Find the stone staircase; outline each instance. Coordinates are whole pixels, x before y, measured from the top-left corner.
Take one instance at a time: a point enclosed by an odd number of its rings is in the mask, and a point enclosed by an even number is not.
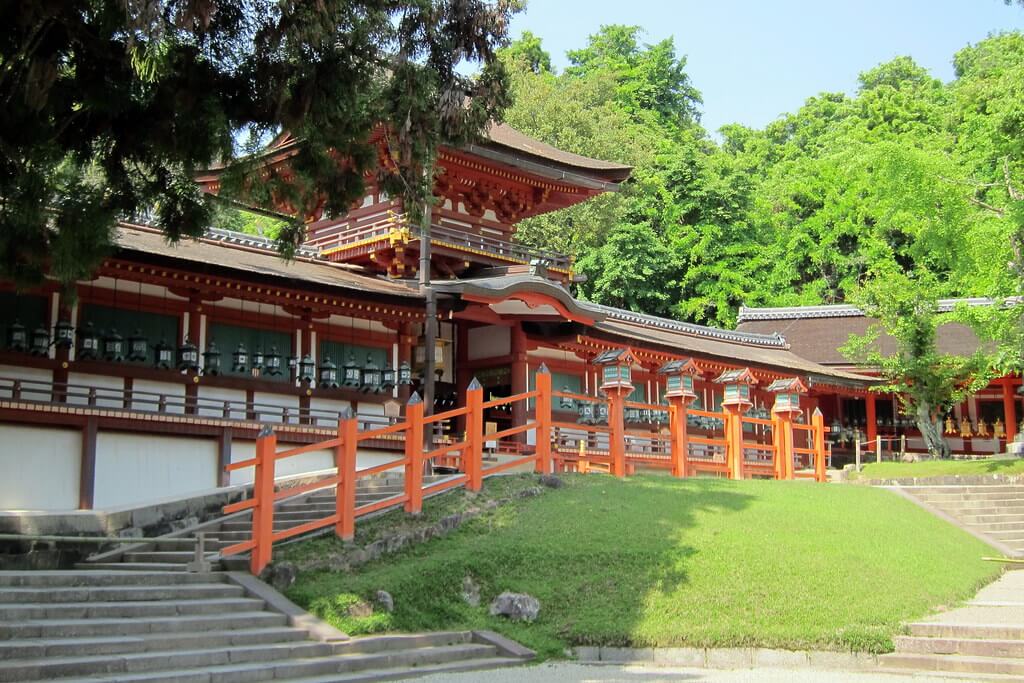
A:
[[[201,531],[205,536],[206,559],[211,562],[211,570],[247,568],[246,554],[230,558],[220,558],[219,551],[224,548],[249,539],[251,535],[251,510],[213,520],[162,538],[181,538],[180,543],[166,542],[155,544],[142,542],[90,557],[87,561],[75,565],[80,569],[114,569],[140,571],[184,571],[195,555],[195,543],[189,540]],[[322,490],[284,499],[275,506],[274,529],[279,531],[329,516],[335,512],[334,490]],[[358,480],[355,505],[360,506],[401,494],[404,490],[404,479],[400,477],[377,477]],[[423,477],[426,485],[446,477],[436,475]]]
[[[909,669],[930,674],[973,680],[1007,680],[1024,681],[1024,571],[1010,571],[997,581],[981,590],[976,597],[964,606],[908,625],[909,635],[895,637],[895,653],[880,656],[880,663],[886,670],[905,672]]]
[[[303,613],[277,593],[249,577],[231,573],[91,570],[0,572],[0,681],[81,681],[235,683],[276,679],[311,682],[397,680],[431,673],[476,670],[519,664],[532,656],[531,652],[490,632],[454,632],[350,638]]]
[[[954,485],[901,487],[900,490],[928,506],[944,513],[969,530],[984,537],[1000,550],[1011,556],[1024,556],[1024,484],[1010,484],[994,483],[987,485]]]

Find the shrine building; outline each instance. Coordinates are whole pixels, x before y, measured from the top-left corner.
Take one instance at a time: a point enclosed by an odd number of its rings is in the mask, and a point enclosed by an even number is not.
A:
[[[756,326],[751,312],[738,332],[690,324],[575,300],[569,289],[576,276],[569,257],[514,242],[517,222],[613,191],[630,176],[630,167],[565,152],[497,124],[477,144],[441,150],[429,236],[431,283],[437,294],[438,338],[433,348],[424,348],[425,299],[415,280],[424,238],[399,200],[378,190],[369,176],[365,196],[343,217],[308,216],[306,241],[292,261],[281,260],[271,239],[212,229],[201,239],[169,246],[159,229],[126,221],[117,227],[116,249],[89,280],[77,282],[75,301],[65,300],[56,281],[18,293],[11,282],[0,285],[4,313],[0,325],[0,510],[114,509],[206,491],[244,481],[242,472],[225,472],[226,465],[253,457],[256,434],[269,424],[282,444],[317,444],[336,431],[340,413],[351,408],[363,425],[386,424],[399,418],[412,391],[420,391],[428,352],[436,362],[433,412],[457,406],[474,376],[490,397],[527,392],[541,363],[550,369],[555,390],[597,397],[600,354],[628,347],[635,401],[664,405],[666,378],[657,371],[672,361],[692,361],[694,409],[719,410],[726,388],[713,380],[743,370],[752,415],[767,417],[774,398],[769,386],[807,388],[794,410],[804,422],[819,407],[828,421],[860,419],[875,404],[878,418],[886,420],[888,400],[867,394],[872,378],[806,350],[789,330]],[[489,434],[523,422],[530,409],[524,400],[511,411],[498,406],[485,415]],[[403,447],[397,439],[382,438],[360,446],[359,467],[371,467]],[[664,429],[667,413],[647,409],[627,411],[628,430],[656,433]],[[267,167],[280,172],[302,144],[284,134],[266,152]],[[330,469],[331,453],[314,452],[290,459],[279,474]],[[563,399],[553,408],[561,422],[600,421],[584,401]],[[529,440],[516,435],[491,445],[496,453],[530,450]],[[217,169],[197,179],[207,193],[220,190]],[[445,422],[433,438],[454,439],[461,425]],[[696,435],[718,426],[698,416],[689,425]],[[560,443],[571,450],[573,434],[561,433]]]

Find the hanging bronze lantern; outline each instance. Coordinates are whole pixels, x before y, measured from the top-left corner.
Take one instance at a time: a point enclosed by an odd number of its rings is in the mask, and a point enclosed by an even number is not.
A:
[[[413,382],[412,377],[412,369],[407,361],[403,361],[398,368],[398,385],[405,386],[412,385]]]
[[[100,340],[98,335],[92,322],[88,322],[84,327],[79,329],[77,358],[80,360],[95,360],[99,357]]]
[[[148,357],[148,342],[139,329],[136,329],[133,335],[128,338],[128,361],[146,361]]]
[[[57,347],[62,348],[69,348],[73,345],[74,329],[69,321],[62,319],[54,325],[54,342]]]
[[[264,369],[265,357],[261,347],[259,347],[252,353],[251,365],[251,369],[254,375],[259,374]]]
[[[33,355],[44,356],[48,353],[50,341],[48,331],[42,327],[38,327],[33,332],[31,338],[31,345],[30,350]]]
[[[282,373],[282,359],[281,355],[277,350],[276,346],[272,345],[269,352],[265,355],[264,366],[268,375],[273,376],[280,376]]]
[[[180,371],[197,371],[199,367],[199,354],[198,349],[192,342],[190,338],[186,338],[183,344],[178,348],[177,355],[177,366]]]
[[[208,375],[217,375],[221,374],[221,353],[216,345],[215,341],[211,340],[206,350],[203,354],[204,363],[203,374]]]
[[[173,362],[173,349],[162,340],[154,347],[154,366],[159,369],[171,369]]]
[[[235,350],[232,354],[232,372],[238,373],[242,373],[246,372],[248,364],[248,354],[243,343],[240,342]]]
[[[385,392],[392,390],[396,385],[396,372],[389,361],[382,372],[381,379],[382,377],[380,391]]]
[[[366,364],[362,370],[361,385],[362,392],[379,391],[382,381],[382,370],[373,362],[372,354],[368,354]]]
[[[28,347],[28,337],[26,327],[20,323],[20,321],[16,319],[12,325],[8,328],[7,339],[7,346],[9,350],[16,351],[26,351]]]
[[[356,363],[354,353],[350,352],[348,357],[343,367],[343,382],[344,386],[352,388],[358,388],[361,383],[361,370]]]
[[[315,381],[316,365],[312,358],[309,354],[306,354],[299,363],[299,380],[310,385]]]
[[[329,357],[325,356],[322,363],[319,368],[320,387],[325,388],[335,388],[339,387],[338,378],[337,366],[331,361]]]
[[[561,396],[559,403],[559,408],[565,410],[572,410],[574,407],[574,403],[573,399],[567,396]],[[570,387],[566,384],[562,389],[562,393],[570,393]]]
[[[115,329],[111,329],[111,331],[103,337],[103,353],[104,359],[108,361],[119,362],[124,361],[124,339]]]

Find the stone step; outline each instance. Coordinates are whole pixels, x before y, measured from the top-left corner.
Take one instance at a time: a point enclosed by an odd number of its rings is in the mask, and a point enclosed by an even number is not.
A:
[[[128,552],[123,555],[123,562],[128,563],[187,563],[192,561],[195,555],[195,552],[178,551],[150,550],[152,551],[132,552]],[[211,559],[215,557],[216,553],[207,553],[206,558]]]
[[[487,671],[502,668],[525,665],[523,660],[501,657],[472,659],[438,664],[419,665],[414,668],[401,667],[312,677],[294,678],[289,683],[376,683],[382,681],[402,681],[437,674],[452,674],[479,671]],[[481,675],[479,680],[485,680],[485,676]]]
[[[261,611],[257,612],[234,612],[227,614],[212,614],[157,617],[146,619],[123,618],[44,620],[33,620],[17,622],[0,622],[0,639],[53,638],[64,638],[146,634],[151,633],[174,633],[284,626],[288,619],[282,614]]]
[[[98,571],[93,569],[94,565],[88,565],[86,570],[43,570],[27,572],[19,571],[0,571],[0,591],[4,587],[41,587],[118,586],[158,586],[194,584],[227,583],[228,579],[225,575],[216,573],[189,573],[180,575],[149,571]]]
[[[24,587],[0,589],[0,605],[7,603],[74,603],[128,601],[155,601],[173,599],[202,599],[244,597],[245,591],[239,586],[221,583],[200,584],[139,586],[134,585],[63,587]]]
[[[1002,530],[980,529],[975,529],[994,539],[1004,542],[1009,542],[1024,541],[1024,530]]]
[[[19,622],[37,620],[97,619],[130,618],[142,619],[154,617],[161,617],[254,612],[262,609],[265,604],[263,600],[254,598],[234,597],[215,599],[185,599],[129,601],[8,604],[0,606],[0,621]]]
[[[915,654],[894,653],[883,655],[879,658],[879,663],[885,667],[912,669],[919,671],[939,671],[969,674],[995,674],[1024,676],[1024,659],[955,655]]]
[[[963,515],[977,515],[1024,514],[1024,504],[1009,506],[993,506],[989,503],[985,502],[973,503],[956,506],[948,504],[938,505],[931,503],[927,503],[932,506],[956,517]]]
[[[362,654],[378,652],[391,649],[399,649],[404,650],[414,648],[447,646],[471,642],[473,633],[465,631],[450,631],[448,632],[434,632],[418,634],[399,634],[357,637],[335,645],[335,654]]]
[[[902,488],[915,495],[922,494],[974,493],[997,493],[1018,492],[1024,495],[1024,485],[1014,484],[959,485],[955,484],[943,486],[939,485],[935,486],[910,486]]]
[[[85,562],[75,564],[74,569],[92,569],[112,571],[123,571],[136,572],[140,571],[151,572],[180,572],[184,573],[186,570],[186,563],[132,562],[109,562],[101,563]],[[213,563],[211,569],[216,570],[220,568],[219,563]]]
[[[61,678],[67,683],[93,683],[117,681],[122,683],[225,683],[260,681],[276,679],[291,680],[316,677],[322,680],[341,680],[342,675],[364,672],[375,677],[378,669],[405,669],[405,677],[417,675],[426,666],[447,665],[458,662],[481,662],[491,660],[507,661],[497,657],[496,649],[489,645],[467,643],[453,646],[416,648],[408,650],[338,656],[313,657],[291,660],[258,661],[207,666],[197,670],[183,669],[137,672],[124,672],[78,678]]]
[[[960,493],[938,494],[915,494],[919,499],[927,502],[936,504],[970,502],[986,502],[995,505],[1006,503],[1017,503],[1024,502],[1024,491],[1001,493]]]
[[[1024,658],[1024,640],[956,638],[936,638],[905,636],[895,636],[894,642],[897,653],[946,655],[950,654],[970,656],[1016,658]]]
[[[1018,521],[991,522],[983,523],[971,523],[964,520],[968,525],[977,530],[986,532],[986,533],[1007,531],[1020,532],[1020,535],[1024,536],[1024,522]]]
[[[220,648],[104,655],[49,657],[44,659],[12,660],[0,662],[0,681],[51,680],[58,678],[95,674],[132,673],[167,670],[205,669],[219,665],[272,662],[283,659],[314,658],[330,656],[331,644],[309,641]]]
[[[978,514],[962,512],[956,515],[959,520],[967,524],[986,524],[1015,523],[1024,524],[1024,507],[1021,512],[1014,512],[1008,513],[1002,512]]]
[[[969,624],[950,622],[920,622],[907,625],[911,636],[934,638],[971,639],[1020,640],[1024,640],[1024,625],[995,623],[985,624]]]
[[[170,633],[69,638],[45,638],[0,640],[0,660],[147,652],[167,650],[192,649],[203,647],[234,646],[303,641],[309,638],[307,631],[290,627],[271,627],[217,631],[204,631],[196,633]]]

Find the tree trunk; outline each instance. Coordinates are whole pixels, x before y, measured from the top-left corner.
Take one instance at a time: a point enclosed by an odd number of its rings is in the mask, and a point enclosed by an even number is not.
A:
[[[949,458],[951,454],[949,447],[942,433],[941,425],[928,404],[918,404],[917,409],[916,422],[928,450],[933,457],[942,458]]]

